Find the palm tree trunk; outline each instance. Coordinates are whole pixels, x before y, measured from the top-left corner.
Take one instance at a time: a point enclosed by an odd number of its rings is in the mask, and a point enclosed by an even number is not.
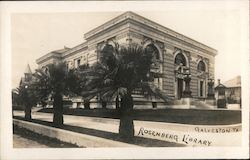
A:
[[[84,109],[90,109],[90,104],[89,100],[84,100]]]
[[[63,99],[61,94],[57,93],[54,95],[53,108],[54,115],[53,117],[53,121],[54,125],[59,126],[63,125]]]
[[[107,102],[103,101],[101,102],[102,104],[102,108],[105,109],[107,108]]]
[[[27,105],[26,107],[25,105],[25,119],[30,120],[32,118],[31,113],[31,108],[33,108]]]
[[[115,102],[115,106],[117,110],[120,106],[119,105],[119,97],[117,96]]]
[[[121,137],[121,138],[128,139],[132,138],[134,135],[134,130],[133,115],[133,99],[131,95],[132,94],[128,94],[121,98],[120,118],[120,120],[119,133]]]

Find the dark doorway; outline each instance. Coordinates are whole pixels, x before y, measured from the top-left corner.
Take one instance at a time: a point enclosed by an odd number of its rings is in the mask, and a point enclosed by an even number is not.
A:
[[[203,97],[203,81],[200,81],[200,97]]]
[[[177,84],[177,89],[178,87],[177,92],[178,90],[177,95],[178,99],[181,99],[182,98],[183,88],[183,79],[179,79],[178,77]]]

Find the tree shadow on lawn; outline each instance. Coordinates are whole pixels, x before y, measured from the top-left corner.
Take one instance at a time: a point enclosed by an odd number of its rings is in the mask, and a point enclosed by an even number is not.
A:
[[[183,124],[204,125],[227,125],[241,123],[241,110],[210,110],[188,109],[134,109],[133,112],[133,119],[135,120],[152,121],[156,122],[179,123]],[[83,116],[94,117],[107,118],[118,119],[120,118],[118,110],[112,109],[106,109],[100,108],[96,109],[92,109],[86,110],[88,109],[74,108],[64,108],[64,115]],[[53,108],[43,108],[37,112],[53,113]]]
[[[66,130],[84,134],[94,136],[112,140],[136,145],[146,147],[185,147],[185,145],[176,143],[159,140],[146,138],[140,137],[135,137],[130,140],[125,140],[120,137],[118,133],[114,133],[105,131],[87,128],[75,126],[68,125],[64,125],[60,127],[55,127],[52,122],[37,120],[38,119],[26,120],[22,117],[15,116],[14,118],[17,119],[31,122],[43,125],[49,126]]]

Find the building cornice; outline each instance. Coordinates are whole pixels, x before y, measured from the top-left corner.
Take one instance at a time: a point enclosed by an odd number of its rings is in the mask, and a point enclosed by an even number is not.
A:
[[[88,32],[84,35],[84,38],[87,40],[99,33],[103,32],[111,27],[113,27],[119,23],[124,22],[122,21],[130,20],[141,23],[142,24],[154,29],[154,30],[162,32],[170,36],[174,37],[179,40],[190,44],[207,51],[211,53],[215,56],[217,54],[217,50],[214,49],[208,46],[190,38],[172,30],[166,27],[154,22],[139,15],[132,12],[126,12],[121,15],[113,19],[94,29]]]
[[[83,51],[88,49],[88,47],[87,42],[83,42],[85,43],[81,43],[81,44],[74,47],[70,49],[62,54],[62,57],[67,57],[73,53],[76,52],[78,53],[80,51],[78,50]]]
[[[204,56],[209,55],[214,56],[214,54],[206,50],[204,50],[195,46],[191,45],[193,44],[189,44],[186,42],[181,42],[174,39],[173,38],[175,37],[167,37],[158,33],[159,34],[155,35],[155,32],[149,31],[150,30],[145,31],[133,29],[131,27],[130,33],[134,34],[132,33],[143,35],[147,37],[149,37],[155,40],[162,42],[168,46],[170,45],[171,46],[181,48],[192,53],[198,54],[198,55],[200,54]]]
[[[37,59],[36,62],[38,64],[40,64],[45,61],[51,58],[62,58],[62,57],[61,53],[51,52]]]

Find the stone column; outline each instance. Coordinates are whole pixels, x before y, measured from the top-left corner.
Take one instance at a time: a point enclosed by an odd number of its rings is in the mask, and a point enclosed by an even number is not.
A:
[[[214,108],[216,108],[215,105],[216,104],[214,90],[214,80],[210,78],[209,80],[208,78],[208,91],[207,98],[205,100],[206,103],[210,105],[214,106]]]
[[[207,99],[215,99],[214,92],[214,88],[213,90],[214,84],[214,80],[210,78],[209,80],[208,78],[208,90]]]
[[[192,92],[190,90],[190,86],[191,76],[189,72],[188,73],[184,73],[183,78],[183,79],[185,83],[185,90],[183,92],[182,99],[181,97],[182,103],[182,104],[186,106],[188,108],[192,107],[191,106],[191,98],[192,98],[191,94]]]
[[[190,88],[191,75],[189,74],[184,74],[185,89],[183,92],[183,98],[191,98],[192,97],[191,95],[192,91],[191,93]]]

